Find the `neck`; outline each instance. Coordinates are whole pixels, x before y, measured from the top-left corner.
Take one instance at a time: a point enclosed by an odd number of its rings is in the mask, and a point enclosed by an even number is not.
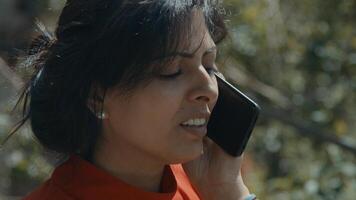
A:
[[[165,164],[161,163],[155,162],[153,158],[139,151],[133,147],[131,148],[126,145],[117,144],[113,145],[108,141],[103,139],[98,141],[98,144],[93,156],[93,164],[102,169],[121,180],[131,185],[142,189],[146,191],[155,192],[160,192],[160,188],[161,180],[163,175]]]

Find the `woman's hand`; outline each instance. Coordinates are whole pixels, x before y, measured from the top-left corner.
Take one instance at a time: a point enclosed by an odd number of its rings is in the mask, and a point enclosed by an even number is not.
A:
[[[207,137],[204,137],[204,153],[196,159],[183,164],[183,168],[193,184],[196,188],[204,200],[215,200],[219,199],[230,200],[239,200],[250,193],[244,184],[241,175],[241,165],[243,157],[233,157],[224,152],[220,147]]]

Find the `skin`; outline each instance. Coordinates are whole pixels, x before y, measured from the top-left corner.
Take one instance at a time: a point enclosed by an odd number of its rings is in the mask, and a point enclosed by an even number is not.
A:
[[[122,97],[119,90],[115,88],[107,90],[103,106],[106,116],[103,120],[103,128],[102,133],[98,140],[94,153],[94,164],[122,180],[130,184],[148,191],[158,192],[165,165],[176,163],[184,163],[184,169],[204,199],[238,199],[249,192],[242,182],[240,171],[241,165],[241,158],[233,158],[222,151],[219,147],[206,137],[194,135],[187,132],[179,125],[201,112],[210,113],[215,105],[218,95],[218,89],[216,79],[211,69],[217,70],[215,65],[216,49],[213,41],[206,29],[204,19],[200,12],[194,12],[193,23],[192,21],[193,34],[190,38],[188,50],[183,48],[182,52],[192,52],[198,47],[193,56],[178,56],[170,65],[166,67],[162,75],[174,74],[181,69],[181,74],[174,78],[163,78],[158,76],[146,85],[138,87],[128,99]],[[218,184],[220,189],[216,190]]]

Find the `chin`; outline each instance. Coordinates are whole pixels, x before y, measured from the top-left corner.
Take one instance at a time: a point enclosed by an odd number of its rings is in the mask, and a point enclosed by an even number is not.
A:
[[[185,148],[184,151],[179,152],[173,157],[175,158],[174,160],[170,159],[171,161],[170,163],[172,164],[183,163],[191,161],[195,159],[196,159],[201,156],[201,153],[203,149],[203,145],[201,144],[202,145],[198,145],[192,148]]]

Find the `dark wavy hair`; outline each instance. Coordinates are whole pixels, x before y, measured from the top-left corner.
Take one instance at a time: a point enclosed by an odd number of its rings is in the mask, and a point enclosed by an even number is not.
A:
[[[94,113],[86,106],[89,98],[102,102],[104,98],[95,88],[99,87],[102,91],[115,86],[127,95],[140,84],[144,84],[151,80],[154,74],[164,68],[166,57],[174,56],[184,38],[189,38],[193,10],[197,9],[202,11],[204,15],[206,26],[215,43],[219,43],[227,34],[223,19],[222,9],[217,0],[68,0],[60,16],[54,35],[43,30],[41,35],[34,40],[29,48],[27,62],[35,71],[19,100],[23,100],[23,118],[16,127],[15,132],[29,119],[31,123],[32,131],[41,144],[49,150],[66,155],[74,153],[86,157],[90,156],[101,128],[101,120],[95,116],[95,112],[100,112],[100,108],[96,108]],[[152,63],[161,63],[153,66]]]

